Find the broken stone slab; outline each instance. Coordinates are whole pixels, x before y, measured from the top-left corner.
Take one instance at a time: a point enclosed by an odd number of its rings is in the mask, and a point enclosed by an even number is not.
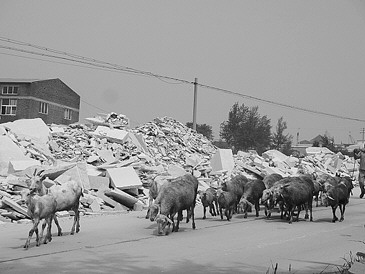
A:
[[[262,157],[269,160],[273,160],[275,158],[278,160],[276,161],[280,161],[284,162],[288,157],[288,156],[277,150],[273,149],[272,150],[264,151],[266,152],[262,153]]]
[[[111,182],[111,186],[115,188],[122,189],[137,188],[142,187],[142,183],[133,167],[121,167],[119,168],[111,168],[106,170],[106,176],[110,178]]]
[[[110,164],[117,162],[117,160],[114,156],[112,151],[108,149],[102,148],[97,150],[97,154],[105,163]]]
[[[36,118],[32,119],[21,119],[10,122],[1,124],[6,128],[15,134],[19,140],[25,139],[26,140],[31,138],[32,142],[47,147],[47,143],[50,138],[50,130],[48,126],[44,122],[41,118]]]
[[[10,198],[4,196],[3,198],[2,196],[2,202],[16,211],[22,214],[28,218],[30,218],[30,216],[28,214],[26,209],[22,207]]]
[[[210,164],[212,168],[212,171],[227,170],[229,174],[231,173],[235,165],[234,162],[232,151],[231,149],[217,149],[217,150],[211,159]]]
[[[185,164],[188,166],[195,167],[199,165],[203,162],[204,159],[197,154],[195,152],[194,154],[188,155],[186,155]]]
[[[60,211],[56,212],[56,216],[59,217],[67,217],[71,216],[70,212],[65,210],[66,211]]]
[[[55,181],[61,184],[70,180],[71,179],[76,181],[79,182],[83,189],[90,189],[90,185],[89,178],[87,172],[86,162],[77,162],[75,166],[67,170],[55,179]]]
[[[3,212],[2,211],[1,216],[8,218],[12,221],[16,221],[26,218],[28,218],[22,214],[19,213],[15,211],[9,211],[7,212]]]
[[[107,191],[111,191],[109,189],[105,189],[103,190],[98,190],[95,194],[95,195],[103,200],[105,204],[113,208],[117,208],[119,203],[111,198],[105,195],[106,190]]]
[[[4,181],[6,184],[14,186],[18,186],[22,188],[27,188],[28,186],[24,177],[19,177],[12,174],[9,174]]]
[[[133,205],[133,210],[136,211],[141,211],[145,208],[145,204],[139,200]]]
[[[117,143],[122,144],[126,142],[128,138],[128,131],[125,130],[113,129],[110,128],[105,126],[98,126],[94,132],[92,134],[100,138],[105,138],[110,141],[113,142]]]
[[[180,166],[176,165],[169,165],[167,170],[168,174],[169,174],[174,178],[182,176],[186,174],[187,173],[185,169]]]
[[[129,208],[133,209],[134,205],[134,204],[138,202],[138,199],[128,194],[121,190],[117,189],[110,189],[112,190],[105,191],[105,195],[112,198],[113,199],[123,205]]]
[[[110,188],[110,179],[109,177],[95,176],[88,175],[89,179],[90,187],[90,189],[101,190],[105,190]]]
[[[93,200],[91,204],[89,204],[90,209],[94,212],[100,212],[101,210],[101,208],[99,202],[97,200]]]
[[[9,161],[16,160],[20,161],[21,160],[29,160],[30,158],[24,155],[24,154],[20,148],[7,136],[0,136],[0,175],[5,177],[8,173]]]
[[[32,159],[28,159],[26,160],[13,160],[9,161],[8,172],[8,174],[13,174],[24,170],[28,168],[29,167],[34,166],[41,165],[40,161]]]

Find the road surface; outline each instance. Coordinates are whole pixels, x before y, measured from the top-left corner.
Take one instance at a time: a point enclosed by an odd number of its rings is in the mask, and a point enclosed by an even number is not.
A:
[[[191,229],[191,223],[181,223],[179,232],[164,236],[156,236],[157,225],[144,218],[146,211],[137,211],[126,213],[81,216],[81,233],[69,236],[72,220],[68,217],[59,218],[65,236],[57,237],[55,225],[52,226],[53,238],[51,243],[36,248],[34,235],[30,247],[27,251],[23,247],[32,223],[14,224],[10,223],[0,224],[0,274],[17,273],[186,273],[274,273],[274,267],[278,263],[278,273],[337,273],[343,264],[354,259],[356,252],[365,252],[365,232],[364,223],[365,199],[359,199],[359,190],[355,188],[354,194],[346,208],[345,221],[332,223],[332,213],[329,207],[316,207],[313,212],[314,222],[304,221],[302,212],[300,221],[289,224],[286,220],[281,220],[278,213],[273,213],[272,219],[266,219],[262,209],[257,219],[252,212],[246,220],[241,213],[234,216],[231,222],[207,215],[207,220],[202,220],[202,209],[200,205],[196,207],[196,230]]]

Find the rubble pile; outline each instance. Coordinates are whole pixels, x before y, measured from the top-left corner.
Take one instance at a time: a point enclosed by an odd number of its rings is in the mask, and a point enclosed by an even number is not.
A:
[[[90,124],[73,124],[68,126],[56,125],[45,125],[41,119],[26,119],[0,125],[0,217],[0,221],[10,220],[18,221],[27,217],[26,210],[20,203],[19,191],[29,186],[29,177],[41,169],[50,182],[61,184],[70,179],[76,180],[83,186],[84,195],[80,201],[82,213],[89,214],[111,211],[141,210],[147,207],[149,182],[157,175],[172,178],[182,175],[187,171],[191,171],[199,180],[199,188],[204,189],[210,186],[216,187],[236,174],[243,174],[249,178],[262,178],[267,174],[278,173],[285,177],[300,174],[326,173],[332,175],[336,174],[354,176],[358,166],[352,158],[320,148],[310,148],[303,159],[285,155],[276,150],[269,150],[258,156],[257,151],[238,152],[235,156],[230,149],[218,149],[207,138],[172,118],[167,117],[159,118],[135,128],[129,128],[129,120],[126,116],[113,113],[99,117],[86,119]],[[58,216],[69,216],[70,212],[58,212]]]

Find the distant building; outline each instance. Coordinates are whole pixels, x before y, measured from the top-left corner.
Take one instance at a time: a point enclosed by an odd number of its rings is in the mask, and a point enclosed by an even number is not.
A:
[[[36,80],[18,79],[4,79],[0,78],[0,123],[11,122],[20,119],[24,119],[41,118],[47,125],[52,123],[68,125],[79,121],[80,96],[59,79]]]

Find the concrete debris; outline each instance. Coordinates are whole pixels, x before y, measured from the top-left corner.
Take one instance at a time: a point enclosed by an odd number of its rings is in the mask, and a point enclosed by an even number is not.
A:
[[[221,184],[237,174],[242,174],[249,178],[263,178],[266,174],[278,173],[285,177],[300,174],[326,173],[332,175],[339,174],[357,177],[358,164],[353,158],[340,154],[335,154],[326,148],[307,148],[307,156],[300,158],[285,155],[276,150],[269,150],[260,155],[255,151],[240,151],[234,156],[231,149],[218,149],[207,138],[170,117],[159,118],[135,128],[129,128],[129,119],[123,114],[110,113],[93,118],[86,119],[89,124],[55,125],[45,125],[41,119],[26,119],[0,125],[0,210],[1,220],[18,221],[27,217],[26,209],[19,205],[19,191],[28,187],[27,178],[40,171],[48,187],[55,183],[61,184],[71,179],[78,181],[83,188],[84,195],[80,201],[81,212],[89,214],[112,211],[146,209],[148,205],[148,193],[151,180],[170,180],[191,171],[198,178],[200,191],[210,187],[219,188]],[[69,216],[73,212],[59,212],[57,216]]]

